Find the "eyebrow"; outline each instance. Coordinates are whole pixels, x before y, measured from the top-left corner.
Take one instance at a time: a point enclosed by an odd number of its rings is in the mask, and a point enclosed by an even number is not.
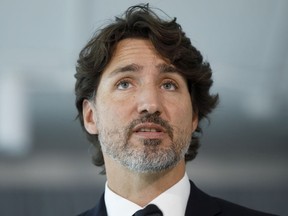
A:
[[[178,73],[179,71],[176,67],[170,64],[167,64],[163,63],[156,66],[156,68],[162,73]]]
[[[119,67],[112,71],[109,76],[110,77],[114,75],[119,73],[130,72],[137,72],[141,71],[144,67],[138,64],[132,63],[133,64],[126,65],[122,67]],[[159,71],[161,73],[177,73],[179,72],[178,69],[174,66],[170,64],[161,63],[161,64],[156,65],[156,67]]]

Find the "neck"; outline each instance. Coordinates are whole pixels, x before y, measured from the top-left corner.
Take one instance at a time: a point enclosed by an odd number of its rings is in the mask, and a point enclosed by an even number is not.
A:
[[[114,192],[119,195],[142,207],[146,205],[155,198],[178,182],[182,179],[185,173],[185,160],[181,161],[174,167],[170,169],[157,173],[136,173],[129,170],[118,163],[114,161],[109,158],[105,158],[105,162],[107,179],[109,188]]]

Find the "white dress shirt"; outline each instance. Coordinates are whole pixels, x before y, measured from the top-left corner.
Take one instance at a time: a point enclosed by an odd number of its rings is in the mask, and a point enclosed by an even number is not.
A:
[[[153,204],[157,205],[162,212],[164,216],[184,216],[190,192],[190,185],[188,177],[186,173],[185,173],[184,177],[178,182],[170,188],[161,194],[148,204]],[[106,181],[105,192],[105,198],[104,196],[108,216],[131,216],[138,210],[142,209],[142,207],[118,195],[109,189],[107,182]]]

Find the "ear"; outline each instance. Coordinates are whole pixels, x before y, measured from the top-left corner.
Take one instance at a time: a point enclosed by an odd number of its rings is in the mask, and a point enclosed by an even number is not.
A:
[[[198,115],[195,111],[195,113],[193,113],[192,122],[192,131],[193,133],[196,129],[198,125]]]
[[[96,121],[94,118],[96,110],[92,103],[92,102],[88,101],[90,100],[85,99],[82,104],[83,111],[82,111],[83,116],[84,126],[88,133],[93,134],[98,134],[98,131]]]

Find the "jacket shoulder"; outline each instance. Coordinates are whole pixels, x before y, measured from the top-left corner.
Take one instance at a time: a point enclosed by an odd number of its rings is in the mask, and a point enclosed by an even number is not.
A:
[[[218,216],[232,216],[230,215],[237,216],[241,216],[245,215],[246,216],[277,216],[273,214],[266,213],[248,208],[231,202],[219,198],[213,197],[211,198],[214,199],[214,200],[222,210],[221,214]]]
[[[76,216],[107,216],[106,206],[105,204],[104,197],[104,193],[103,193],[95,207],[84,212]]]
[[[187,207],[186,210],[186,215],[200,215],[211,216],[211,215],[224,216],[277,216],[275,215],[266,213],[251,209],[219,198],[211,196],[207,194],[198,188],[196,186],[191,180],[190,183],[190,194]]]

